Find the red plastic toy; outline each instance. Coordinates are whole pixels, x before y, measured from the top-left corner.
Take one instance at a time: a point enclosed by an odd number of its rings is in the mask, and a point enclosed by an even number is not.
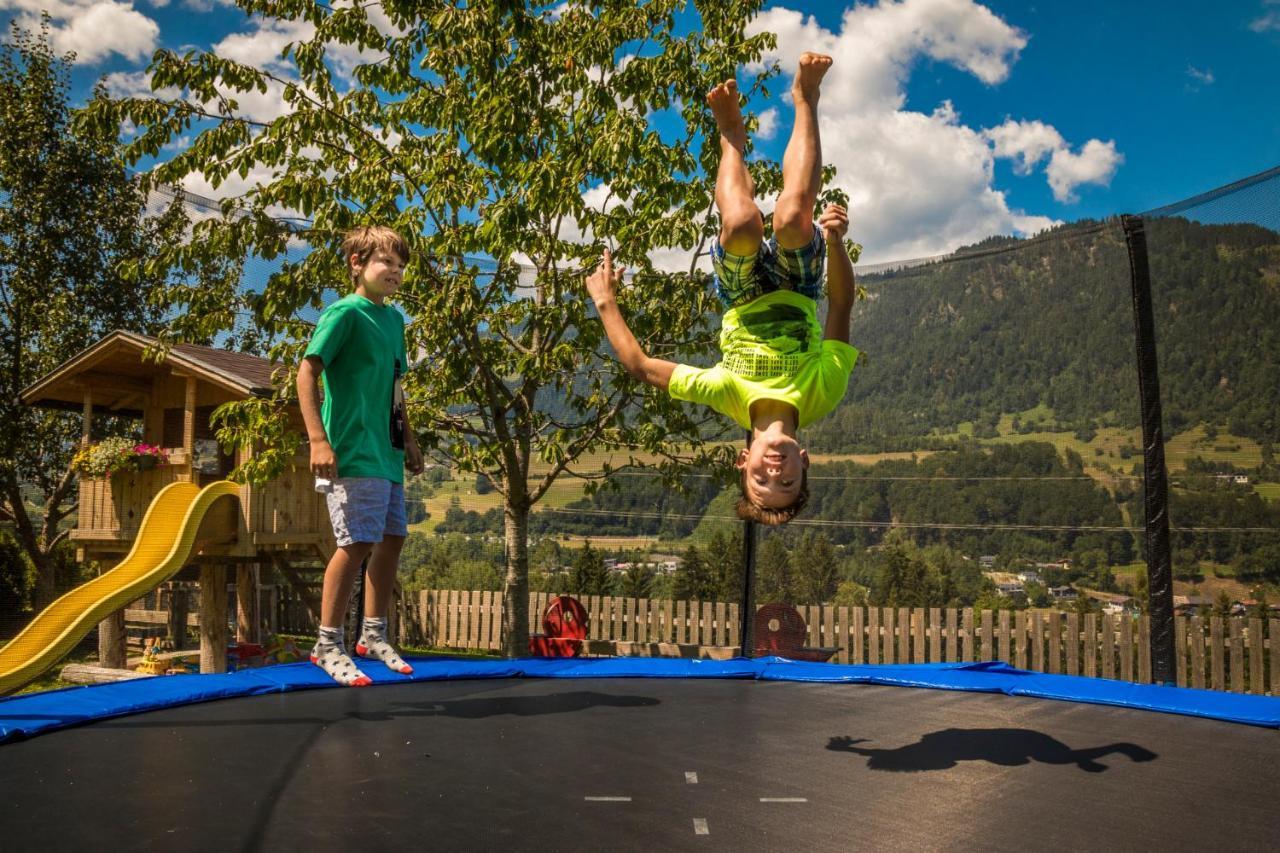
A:
[[[542,620],[543,633],[531,635],[529,639],[529,650],[534,655],[544,657],[576,657],[581,654],[583,643],[587,635],[589,620],[588,612],[576,598],[562,595],[555,598],[549,603]]]

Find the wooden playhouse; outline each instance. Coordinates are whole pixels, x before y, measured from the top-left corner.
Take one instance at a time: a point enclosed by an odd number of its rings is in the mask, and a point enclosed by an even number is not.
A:
[[[23,404],[83,412],[83,441],[92,438],[94,419],[106,416],[131,418],[139,422],[142,442],[166,448],[170,463],[141,471],[119,473],[109,478],[80,478],[78,520],[70,536],[81,560],[94,560],[107,569],[129,551],[147,510],[160,489],[177,480],[203,486],[226,477],[253,450],[243,449],[229,455],[218,446],[209,418],[220,404],[256,396],[268,396],[284,371],[267,360],[248,354],[189,344],[174,345],[157,361],[144,356],[156,340],[130,331],[114,331],[27,388],[21,395]],[[224,499],[201,526],[196,550],[178,580],[201,580],[200,614],[190,620],[200,625],[202,671],[221,671],[225,666],[229,595],[208,595],[207,591],[235,584],[237,637],[241,642],[256,642],[263,622],[257,588],[265,570],[289,585],[318,620],[319,600],[315,571],[322,570],[335,546],[323,496],[314,491],[306,444],[281,476],[261,486],[240,485],[237,502]],[[99,631],[102,664],[119,668],[125,665],[124,610],[103,622]],[[300,410],[295,406],[291,414],[294,428],[305,435]]]

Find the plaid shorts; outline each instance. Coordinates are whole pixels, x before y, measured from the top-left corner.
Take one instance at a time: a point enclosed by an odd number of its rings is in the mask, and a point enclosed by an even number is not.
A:
[[[337,543],[339,547],[358,543],[380,543],[385,536],[407,536],[405,498],[402,484],[375,477],[336,478],[325,497]]]
[[[712,248],[712,258],[719,297],[727,308],[743,304],[775,290],[791,290],[818,301],[821,295],[825,262],[825,241],[821,230],[815,223],[813,240],[809,244],[796,249],[780,248],[775,237],[763,243],[755,254],[742,256],[727,253],[717,239]]]

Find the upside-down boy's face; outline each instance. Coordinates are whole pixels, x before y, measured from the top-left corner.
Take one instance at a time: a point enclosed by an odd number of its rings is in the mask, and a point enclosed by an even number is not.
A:
[[[736,465],[744,474],[743,478],[744,490],[749,500],[756,505],[772,509],[779,509],[789,506],[795,502],[801,490],[801,476],[809,464],[808,452],[800,447],[795,438],[784,435],[758,436],[752,441],[751,448],[740,451]]]

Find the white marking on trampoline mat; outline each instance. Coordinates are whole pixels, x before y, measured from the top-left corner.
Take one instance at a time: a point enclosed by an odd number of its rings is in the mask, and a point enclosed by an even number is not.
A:
[[[793,797],[762,797],[758,800],[763,803],[806,803],[808,802],[807,798]]]
[[[695,835],[709,835],[709,829],[707,821],[705,818],[694,818],[693,823]]]
[[[685,774],[686,784],[698,784],[698,777],[696,772],[686,771]]]
[[[586,796],[583,800],[591,802],[631,802],[633,798],[622,796]]]

